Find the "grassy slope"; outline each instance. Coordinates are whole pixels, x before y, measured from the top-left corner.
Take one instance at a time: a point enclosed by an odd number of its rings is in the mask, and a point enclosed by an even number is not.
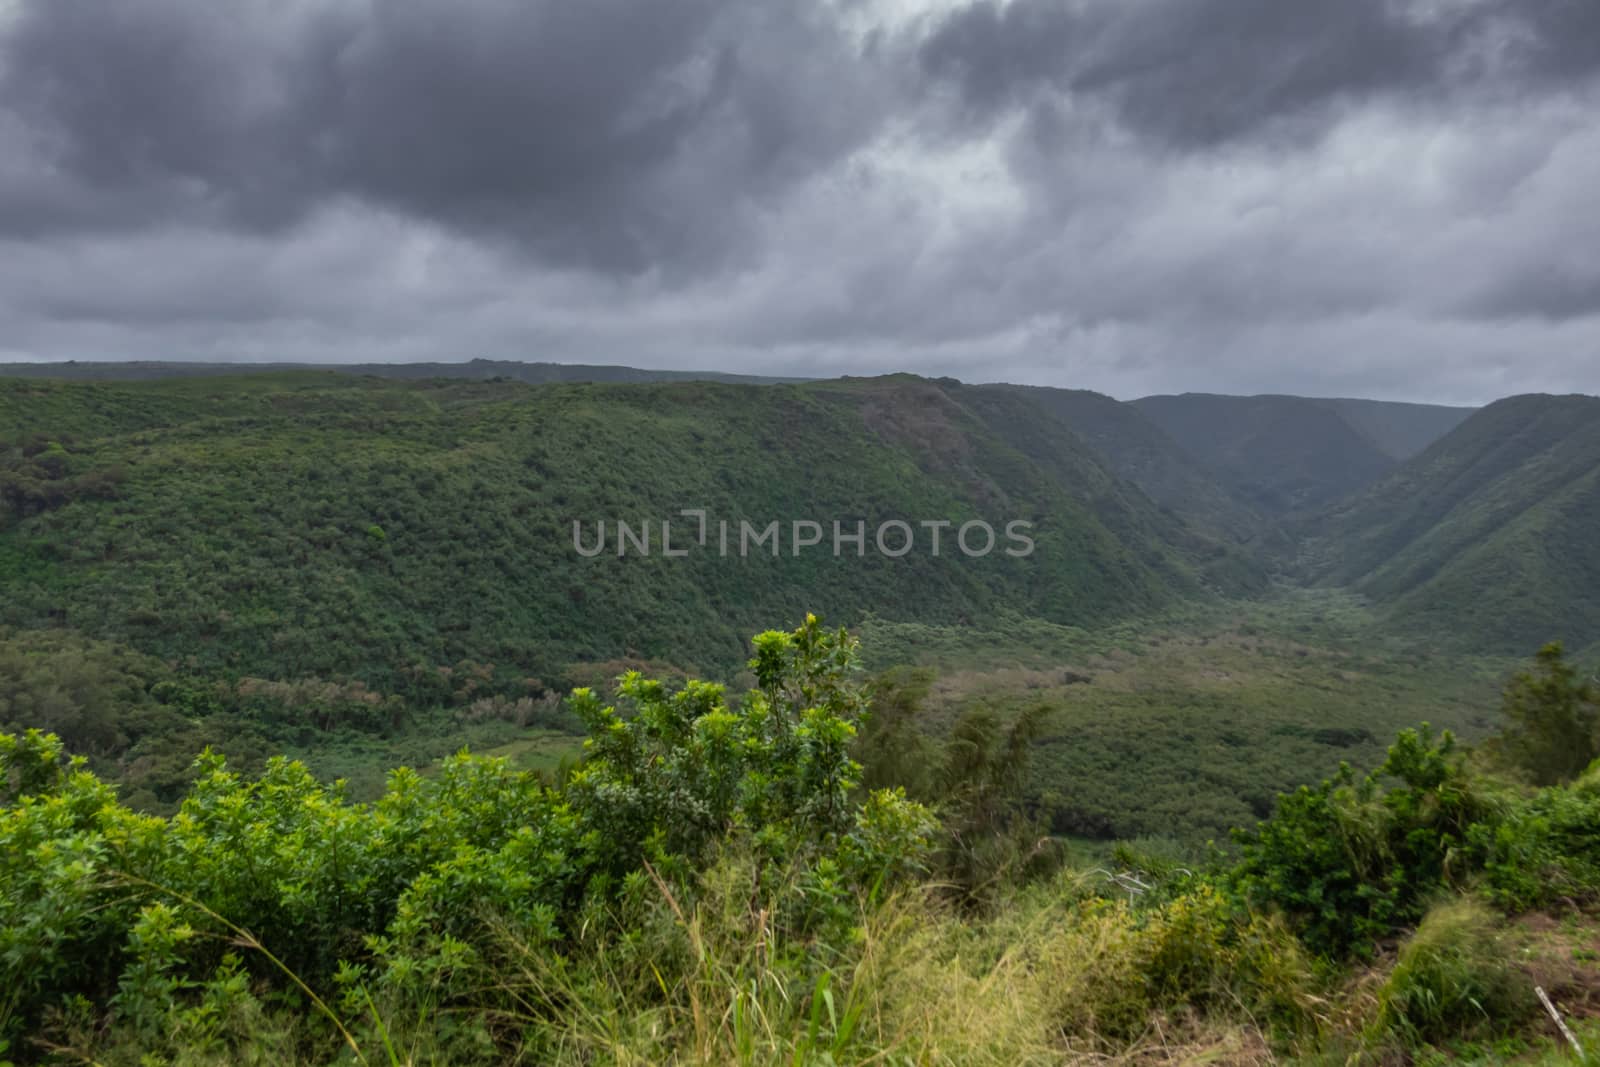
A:
[[[1012,447],[985,418],[1013,427],[1033,411],[1021,401],[977,414],[934,385],[914,378],[766,387],[690,383],[636,386],[397,383],[316,373],[114,384],[0,380],[0,424],[63,441],[71,470],[125,469],[116,500],[80,498],[9,524],[0,535],[4,620],[17,626],[64,625],[208,671],[283,678],[358,677],[385,691],[416,690],[438,666],[491,661],[508,684],[531,673],[549,681],[573,661],[672,655],[708,671],[740,663],[746,635],[765,623],[814,610],[845,622],[868,612],[955,625],[1006,607],[1064,623],[1087,624],[1155,609],[1199,588],[1185,548],[1152,540],[1174,527],[1140,494],[1113,481],[1087,451],[1046,468]],[[572,550],[572,520],[660,519],[692,506],[733,521],[940,519],[1034,520],[1038,547],[1032,557],[972,559],[917,551],[900,560],[835,558],[826,550],[784,557],[581,558]]]
[[[1309,554],[1311,565],[1327,582],[1350,583],[1382,605],[1403,626],[1459,639],[1474,646],[1525,654],[1544,641],[1558,637],[1581,649],[1600,638],[1600,481],[1600,399],[1582,396],[1526,396],[1506,399],[1484,409],[1384,481],[1332,511],[1321,523]]]

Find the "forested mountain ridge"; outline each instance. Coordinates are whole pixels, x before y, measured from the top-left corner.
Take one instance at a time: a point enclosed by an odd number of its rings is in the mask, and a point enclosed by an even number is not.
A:
[[[1459,422],[1472,409],[1351,399],[1213,396],[1201,394],[1122,401],[1086,390],[993,384],[977,388],[1020,391],[1069,428],[1117,474],[1209,536],[1253,546],[1279,559],[1288,547],[1275,518],[1341,496],[1387,465],[1372,452],[1397,462],[1408,458]],[[134,381],[276,373],[317,372],[406,380],[442,379],[497,384],[712,382],[759,385],[794,384],[818,379],[640,368],[624,366],[478,359],[449,362],[321,364],[271,363],[245,364],[184,361],[80,361],[0,364],[0,377],[86,381]],[[1321,416],[1305,420],[1305,405],[1322,406],[1365,443],[1356,447]],[[1327,456],[1352,449],[1361,456],[1353,475],[1346,464],[1325,462]],[[1254,452],[1271,453],[1281,469],[1268,469],[1250,457]],[[942,378],[943,387],[959,384]],[[1330,439],[1341,443],[1330,452]]]
[[[1372,488],[1337,506],[1307,527],[1307,567],[1323,583],[1351,585],[1380,604],[1396,622],[1477,646],[1524,653],[1558,636],[1580,647],[1600,638],[1600,435],[1600,397],[1527,395],[1504,399],[1486,407]]]
[[[1512,398],[1482,411],[1400,466],[1394,460],[1460,418],[1463,408],[1285,397],[1156,396],[1125,404],[1093,392],[896,377],[799,382],[516,383],[502,375],[401,381],[337,372],[282,371],[222,376],[194,372],[153,381],[72,382],[0,377],[0,574],[8,593],[1,624],[57,626],[226,669],[265,661],[275,677],[358,676],[404,690],[420,670],[464,663],[520,664],[542,679],[575,662],[690,652],[705,670],[738,661],[739,634],[763,617],[815,606],[847,621],[868,613],[954,625],[1003,609],[1076,626],[1148,612],[1190,595],[1250,595],[1290,564],[1318,584],[1354,586],[1403,628],[1424,624],[1481,647],[1520,655],[1557,633],[1583,645],[1598,638],[1586,527],[1593,398]],[[760,559],[588,559],[572,550],[571,522],[680,520],[685,507],[737,524],[821,522],[823,545],[795,557],[789,545]],[[1042,561],[934,559],[923,550],[846,569],[831,558],[831,521],[854,525],[884,520],[1043,521]],[[551,364],[431,365],[468,373]],[[632,373],[625,368],[567,368],[561,374]]]
[[[405,382],[300,372],[121,384],[0,380],[5,516],[0,532],[1,624],[66,627],[216,672],[361,680],[381,690],[426,693],[440,671],[492,664],[498,685],[529,675],[549,680],[574,661],[671,656],[706,670],[739,662],[752,620],[819,608],[844,621],[867,613],[952,624],[1003,607],[1076,626],[1147,611],[1209,588],[1236,593],[1258,581],[1255,572],[1115,478],[1087,447],[1028,403],[908,377],[760,387],[697,382],[631,385]],[[684,508],[705,509],[710,522],[741,523],[783,525],[780,550],[727,559],[703,545],[682,559],[662,556],[658,523],[672,519],[678,548],[695,527]],[[1025,560],[996,549],[976,559],[952,551],[956,527],[971,519],[1030,522],[1037,549]],[[924,544],[900,558],[882,558],[871,543],[878,523],[950,521],[942,556]],[[615,521],[656,525],[656,552],[617,558]],[[832,521],[866,524],[865,559],[832,557]],[[591,540],[604,520],[614,540],[594,559],[574,551],[574,521]],[[823,544],[794,553],[788,524],[801,519],[822,525]],[[1022,450],[1034,439],[1050,442],[1048,456]]]
[[[0,377],[37,378],[83,381],[133,381],[172,378],[234,376],[244,373],[326,372],[407,380],[442,378],[476,381],[505,381],[541,384],[556,382],[591,382],[636,383],[663,381],[714,381],[745,384],[795,383],[811,379],[800,377],[750,375],[711,371],[661,370],[616,365],[556,363],[475,358],[466,361],[377,363],[253,363],[181,361],[70,361],[15,363],[0,363]]]
[[[1010,446],[1051,473],[1060,484],[1083,486],[1098,515],[1128,544],[1174,545],[1183,559],[1196,567],[1210,589],[1238,594],[1257,592],[1265,587],[1267,569],[1263,560],[1251,552],[1251,542],[1268,534],[1255,516],[1230,509],[1229,504],[1203,495],[1209,486],[1196,478],[1193,495],[1177,508],[1153,492],[1162,475],[1146,476],[1113,454],[1112,441],[1094,435],[1093,422],[1075,411],[1041,401],[1037,391],[940,382],[944,391],[970,410]],[[1098,402],[1125,411],[1137,421],[1138,415],[1112,399],[1090,393]],[[1165,471],[1173,456],[1161,453],[1155,466]],[[1138,433],[1137,423],[1119,436],[1119,442]],[[1181,468],[1176,477],[1183,478],[1192,472]]]

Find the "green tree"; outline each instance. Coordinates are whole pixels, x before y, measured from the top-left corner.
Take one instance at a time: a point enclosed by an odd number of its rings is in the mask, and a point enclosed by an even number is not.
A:
[[[1506,688],[1503,699],[1503,710],[1509,722],[1502,737],[1502,750],[1536,785],[1550,785],[1573,779],[1583,772],[1600,754],[1600,691],[1565,659],[1562,643],[1553,641],[1539,650],[1533,668],[1520,672]]]
[[[937,745],[927,736],[921,723],[924,702],[934,679],[933,671],[926,668],[898,667],[876,677],[869,685],[870,710],[862,722],[853,752],[862,767],[860,787],[868,791],[884,788],[902,787],[910,798],[925,803],[939,800],[938,773],[940,758]]]
[[[987,894],[1014,879],[1046,871],[1056,859],[1045,831],[1026,805],[1025,789],[1032,748],[1042,730],[1049,708],[1034,704],[1004,724],[994,712],[982,707],[969,710],[958,720],[944,746],[937,780],[946,835],[941,874],[971,903],[981,903]]]

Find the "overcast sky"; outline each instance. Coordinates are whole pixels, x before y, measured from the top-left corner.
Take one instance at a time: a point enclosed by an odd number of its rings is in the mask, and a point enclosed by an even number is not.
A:
[[[1175,391],[1282,392],[1472,403],[1519,391],[1600,392],[1600,0],[1009,0],[40,0],[0,0],[0,357],[386,361],[483,357],[817,375],[903,371],[1098,389],[1122,397]]]

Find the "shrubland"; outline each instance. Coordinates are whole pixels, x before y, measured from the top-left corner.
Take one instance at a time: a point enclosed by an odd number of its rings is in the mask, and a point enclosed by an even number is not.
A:
[[[1532,745],[1507,742],[1470,751],[1426,728],[1403,731],[1373,771],[1349,770],[1281,797],[1266,818],[1208,856],[1168,855],[1133,844],[1092,856],[1044,831],[1025,799],[1032,718],[967,715],[942,737],[912,735],[915,677],[864,684],[853,638],[810,619],[796,630],[757,636],[746,690],[625,673],[612,700],[580,688],[567,703],[587,734],[581,763],[546,777],[463,753],[426,775],[397,769],[379,799],[360,803],[286,758],[246,776],[206,753],[170,817],[137,813],[55,737],[34,730],[0,739],[0,1030],[12,1059],[107,1063],[479,1063],[1014,1064],[1120,1060],[1395,1062],[1559,1054],[1531,991],[1540,982],[1593,1046],[1600,988],[1594,964],[1600,885],[1600,769],[1549,771]],[[1581,687],[1550,655],[1507,691],[1523,731],[1541,730]]]
[[[324,778],[347,778],[353,798],[369,800],[382,793],[386,772],[396,764],[431,765],[468,743],[477,750],[518,752],[523,764],[552,766],[576,751],[579,723],[554,692],[537,688],[522,696],[478,695],[473,671],[463,671],[436,704],[421,705],[368,688],[359,681],[275,680],[243,675],[233,679],[208,676],[109,641],[95,640],[65,629],[8,630],[0,626],[0,731],[19,733],[31,727],[53,734],[102,779],[119,785],[121,801],[141,811],[170,814],[190,788],[194,754],[210,746],[226,752],[233,770],[258,775],[273,755],[292,754]]]
[[[1381,641],[1374,633],[1370,609],[1345,595],[1319,591],[1285,591],[1254,602],[1175,612],[1157,622],[1082,630],[1002,616],[983,626],[956,628],[872,619],[859,628],[868,663],[917,705],[905,715],[930,735],[945,736],[968,714],[990,714],[1003,724],[1028,714],[1039,715],[1023,787],[1024,800],[1054,834],[1095,841],[1162,838],[1190,851],[1271,813],[1276,795],[1334,772],[1341,761],[1368,768],[1381,764],[1398,728],[1426,720],[1471,744],[1491,736],[1500,720],[1498,690],[1517,661],[1438,655],[1424,645]]]

